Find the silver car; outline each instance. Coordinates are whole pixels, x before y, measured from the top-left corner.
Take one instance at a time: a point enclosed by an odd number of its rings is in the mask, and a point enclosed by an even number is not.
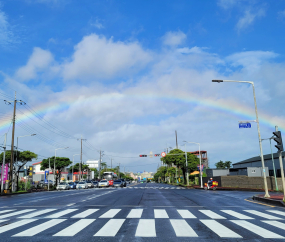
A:
[[[106,180],[101,180],[98,185],[99,188],[104,187],[109,187],[109,182]]]
[[[82,181],[78,183],[76,187],[76,189],[88,189],[88,186],[86,182]]]
[[[59,190],[69,190],[70,189],[69,184],[64,182],[60,182],[57,186],[56,189]]]

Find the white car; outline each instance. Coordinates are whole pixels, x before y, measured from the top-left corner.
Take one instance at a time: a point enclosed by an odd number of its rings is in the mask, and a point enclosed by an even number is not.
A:
[[[98,186],[99,188],[104,187],[109,187],[109,182],[106,180],[101,180],[98,184]]]
[[[60,182],[57,186],[56,189],[59,190],[69,190],[70,189],[69,184],[64,182]]]
[[[88,189],[88,184],[86,182],[82,181],[78,183],[76,187],[76,189]]]

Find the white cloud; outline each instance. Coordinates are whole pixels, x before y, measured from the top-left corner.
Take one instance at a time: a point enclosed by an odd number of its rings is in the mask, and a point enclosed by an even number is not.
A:
[[[95,27],[99,29],[100,29],[104,28],[103,24],[100,22],[98,18],[97,17],[95,21],[91,20],[90,21],[90,25]]]
[[[5,13],[0,9],[0,46],[6,47],[10,44],[15,42],[16,41],[13,33],[12,28],[8,22],[8,19]],[[1,8],[1,4],[0,6]]]
[[[231,8],[237,4],[238,2],[238,0],[218,0],[217,4],[224,9],[227,10]]]
[[[143,50],[139,43],[135,42],[122,42],[120,41],[114,42],[112,38],[108,40],[103,36],[99,36],[95,34],[91,34],[91,35],[84,37],[82,41],[75,46],[75,51],[70,62],[65,63],[63,66],[63,75],[64,79],[101,78],[109,78],[116,76],[126,75],[137,71],[144,67],[152,58],[148,51]]]
[[[285,10],[281,11],[278,12],[278,17],[281,19],[285,18]]]
[[[31,56],[30,56],[28,61],[26,65],[18,69],[16,73],[16,77],[21,80],[25,81],[38,78],[37,77],[39,71],[40,72],[45,70],[50,66],[53,61],[53,57],[51,53],[49,51],[41,49],[42,48],[35,47]]]
[[[265,10],[262,8],[261,8],[257,10],[259,11],[254,12],[250,10],[249,9],[245,10],[243,15],[238,21],[236,25],[238,31],[240,31],[244,29],[253,24],[253,23],[257,18],[264,17],[265,15]]]
[[[187,38],[186,34],[181,31],[176,31],[178,32],[167,32],[163,37],[163,43],[164,45],[175,46],[182,44],[186,39]]]

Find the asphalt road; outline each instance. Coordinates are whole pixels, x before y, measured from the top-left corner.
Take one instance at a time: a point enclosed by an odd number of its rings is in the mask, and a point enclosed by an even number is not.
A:
[[[0,241],[131,241],[245,241],[285,241],[285,208],[268,206],[246,200],[258,192],[222,191],[210,191],[190,189],[178,189],[174,186],[153,183],[130,185],[126,188],[111,189],[107,188],[97,189],[43,192],[0,197]]]

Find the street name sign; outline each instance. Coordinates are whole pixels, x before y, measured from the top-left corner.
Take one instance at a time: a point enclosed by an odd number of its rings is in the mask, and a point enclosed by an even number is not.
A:
[[[239,128],[251,128],[251,123],[239,123]]]

